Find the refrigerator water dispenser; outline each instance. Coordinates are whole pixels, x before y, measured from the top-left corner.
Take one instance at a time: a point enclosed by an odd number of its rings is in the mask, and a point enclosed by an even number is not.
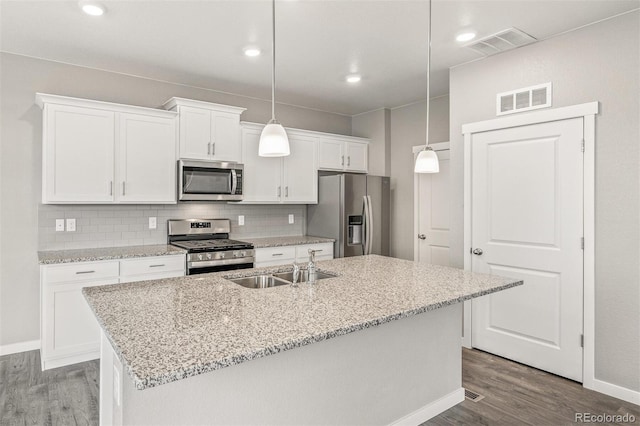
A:
[[[348,245],[362,245],[362,231],[363,219],[362,215],[356,215],[352,216],[348,216]]]

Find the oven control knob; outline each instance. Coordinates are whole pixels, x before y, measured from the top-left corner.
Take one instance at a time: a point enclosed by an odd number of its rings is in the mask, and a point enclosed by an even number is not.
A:
[[[220,253],[220,258],[224,258],[223,259],[225,258],[225,253]]]
[[[238,252],[233,252],[233,257],[238,257]]]
[[[212,257],[211,253],[207,253],[206,256],[208,260],[209,258],[209,261]]]
[[[203,260],[203,255],[202,254],[198,254],[198,260]]]
[[[246,257],[246,251],[243,251],[240,253],[241,257]]]

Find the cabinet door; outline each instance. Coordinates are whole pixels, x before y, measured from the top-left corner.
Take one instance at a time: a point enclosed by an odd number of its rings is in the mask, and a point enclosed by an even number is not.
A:
[[[147,203],[176,203],[176,142],[175,119],[136,114],[120,113],[119,118],[119,124],[120,134],[118,148],[118,173],[117,198],[119,202],[130,203],[142,202]]]
[[[88,203],[103,203],[113,201],[114,167],[115,113],[103,110],[50,104],[46,106],[43,141],[44,158],[43,165],[43,203],[61,202]]]
[[[226,161],[241,162],[241,137],[239,119],[239,114],[220,112],[213,111],[211,117],[212,128],[211,149],[211,154],[213,159],[220,161]]]
[[[317,162],[317,139],[308,137],[289,135],[290,149],[291,154],[283,159],[284,187],[282,201],[287,203],[302,204],[300,203],[315,204],[318,202],[317,197],[318,185]]]
[[[343,148],[344,142],[336,139],[323,138],[319,140],[318,153],[318,166],[320,169],[341,170],[344,168],[344,157]]]
[[[182,106],[179,107],[180,125],[180,158],[201,159],[210,159],[212,133],[211,110]]]
[[[260,131],[252,129],[244,129],[242,133],[242,161],[244,165],[243,192],[243,202],[254,203],[279,203],[282,192],[281,181],[282,158],[277,158],[259,157],[258,150]]]
[[[345,154],[346,158],[345,163],[345,168],[350,171],[368,172],[368,145],[362,143],[346,142],[345,145]]]

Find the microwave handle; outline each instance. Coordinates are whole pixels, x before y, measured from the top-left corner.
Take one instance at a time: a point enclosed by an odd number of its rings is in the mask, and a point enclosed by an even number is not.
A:
[[[236,193],[237,185],[237,173],[235,169],[231,169],[231,195],[233,195]]]

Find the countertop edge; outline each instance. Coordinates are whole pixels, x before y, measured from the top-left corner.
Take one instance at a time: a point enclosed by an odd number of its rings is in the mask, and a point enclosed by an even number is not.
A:
[[[38,251],[38,265],[48,265],[67,264],[85,262],[95,262],[109,260],[117,260],[141,258],[149,257],[162,256],[183,255],[187,253],[187,250],[175,247],[175,249],[167,250],[166,251],[160,250],[156,252],[138,253],[125,253],[106,255],[101,255],[71,256],[64,258],[57,258],[41,259],[41,253],[46,253],[49,251]],[[126,247],[115,247],[112,249],[116,250],[120,249],[123,250],[128,248]]]

